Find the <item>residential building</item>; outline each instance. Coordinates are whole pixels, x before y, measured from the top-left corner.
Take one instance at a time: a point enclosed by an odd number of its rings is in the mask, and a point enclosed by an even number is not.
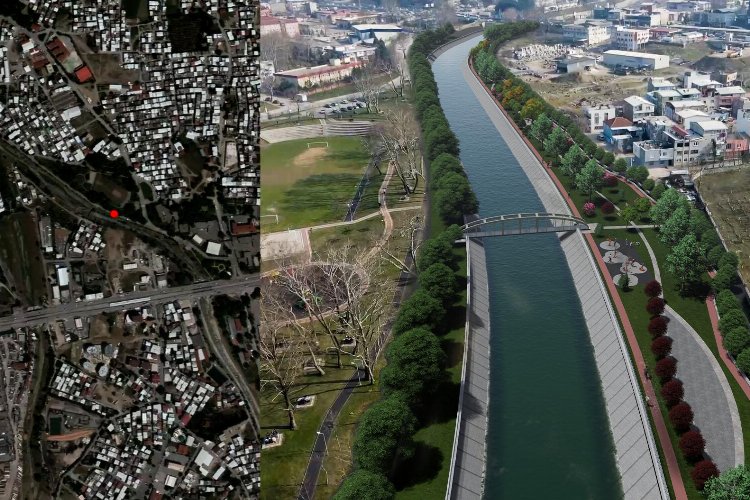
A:
[[[357,61],[349,62],[341,62],[341,60],[336,59],[331,61],[328,65],[321,65],[312,67],[300,68],[275,73],[275,75],[283,81],[287,81],[293,85],[295,89],[307,89],[317,86],[323,86],[337,83],[351,76],[354,69],[359,67],[363,64]]]
[[[615,33],[614,44],[616,48],[629,51],[637,51],[643,49],[650,38],[650,33],[648,29],[626,28],[620,27],[618,26]]]
[[[746,96],[746,92],[741,86],[731,86],[729,87],[721,87],[713,89],[711,93],[715,96],[715,108],[732,108],[734,101]]]
[[[650,92],[660,90],[675,90],[677,87],[677,85],[665,78],[657,77],[649,77],[647,87],[647,91]]]
[[[729,160],[733,160],[738,159],[750,151],[750,137],[747,133],[741,132],[739,133],[732,133],[727,136],[725,148],[724,157]]]
[[[595,132],[602,131],[604,126],[604,122],[616,116],[616,108],[612,105],[600,105],[598,106],[592,106],[584,108],[584,113],[588,122],[588,132]]]
[[[269,35],[273,33],[280,33],[293,38],[298,37],[300,34],[298,21],[295,19],[289,19],[272,16],[261,16],[260,25],[260,31],[261,37]]]
[[[611,143],[619,152],[628,152],[632,150],[633,138],[640,140],[642,135],[642,128],[634,125],[631,121],[623,117],[616,117],[606,121],[603,128],[603,134],[606,142]]]
[[[623,116],[632,122],[636,122],[647,116],[652,116],[655,111],[655,106],[654,104],[639,96],[634,95],[623,100]]]
[[[623,66],[637,68],[663,69],[669,66],[669,56],[654,54],[629,51],[615,50],[609,50],[604,52],[603,57],[603,63],[609,66]]]
[[[397,38],[403,31],[402,27],[392,24],[359,24],[351,26],[358,38],[362,41],[375,39],[379,40],[388,41]]]
[[[714,9],[703,14],[704,16],[705,22],[710,26],[726,28],[734,24],[736,17],[736,12],[732,9],[721,8],[723,9]]]
[[[586,22],[579,24],[568,24],[563,26],[563,36],[569,40],[589,45],[598,45],[609,42],[611,37],[608,26],[604,24]]]
[[[667,167],[672,165],[674,154],[674,149],[670,147],[664,147],[656,141],[649,140],[647,141],[635,142],[633,145],[634,163],[638,165],[649,167]]]
[[[707,106],[702,100],[686,99],[687,100],[667,101],[664,105],[663,114],[677,123],[681,122],[677,119],[677,114],[685,110],[707,111]]]

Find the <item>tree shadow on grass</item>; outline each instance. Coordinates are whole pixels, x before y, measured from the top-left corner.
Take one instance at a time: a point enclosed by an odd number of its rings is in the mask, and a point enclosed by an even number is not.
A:
[[[458,401],[460,389],[460,384],[447,379],[441,382],[433,395],[419,408],[415,409],[415,414],[422,428],[432,424],[446,422],[457,417]]]
[[[463,343],[448,339],[441,339],[441,347],[447,356],[446,364],[448,368],[454,367],[460,364],[463,358]]]
[[[400,463],[393,478],[393,483],[399,491],[415,485],[421,483],[434,479],[442,468],[442,463],[445,458],[441,450],[434,446],[418,441],[415,445],[415,451],[411,458]]]
[[[284,211],[290,213],[325,209],[336,215],[346,213],[346,204],[351,201],[361,177],[353,174],[317,174],[297,180],[287,191],[281,205]]]

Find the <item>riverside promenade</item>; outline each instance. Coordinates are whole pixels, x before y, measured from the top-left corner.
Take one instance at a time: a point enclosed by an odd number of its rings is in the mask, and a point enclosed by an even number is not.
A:
[[[604,283],[582,233],[576,232],[560,236],[560,242],[577,290],[593,347],[610,425],[616,460],[625,499],[668,499],[669,494],[635,371]],[[467,62],[462,67],[465,79],[529,179],[547,211],[552,213],[573,214],[571,210],[543,165],[471,70]],[[481,498],[469,490],[459,491],[454,487],[450,498]],[[470,462],[470,457],[458,457],[466,452],[456,446],[457,457],[452,460],[453,465]],[[468,356],[471,359],[472,344],[467,342]],[[464,399],[460,411],[467,411],[467,403]],[[473,326],[468,336],[474,336]],[[482,474],[485,466],[483,461],[481,467]],[[451,471],[453,479],[457,475]],[[460,420],[458,426],[464,425]]]
[[[484,247],[481,240],[466,238],[467,264],[467,314],[460,396],[446,499],[465,500],[481,498],[483,493],[486,456],[486,439],[489,395],[490,349],[489,339],[490,333],[490,308],[489,289]]]

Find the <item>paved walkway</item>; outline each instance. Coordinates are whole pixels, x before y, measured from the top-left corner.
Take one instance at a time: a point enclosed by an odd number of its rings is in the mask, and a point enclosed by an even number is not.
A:
[[[700,430],[706,441],[706,451],[721,472],[744,463],[744,447],[741,424],[737,405],[723,371],[708,347],[695,330],[678,314],[672,308],[667,307],[664,314],[670,319],[668,335],[673,338],[672,354],[678,361],[677,377],[684,382],[684,400],[690,404],[694,412],[694,423]]]
[[[490,352],[489,338],[490,334],[489,290],[484,247],[480,240],[467,239],[466,245],[467,257],[467,267],[469,287],[467,297],[467,321],[465,333],[465,344],[458,412],[448,484],[447,499],[465,500],[481,498],[483,493],[486,456],[486,440],[489,392]]]
[[[616,459],[625,499],[668,499],[669,495],[645,407],[636,378],[637,374],[633,367],[606,289],[599,273],[606,275],[606,268],[600,256],[596,262],[591,255],[599,255],[592,236],[578,232],[561,238],[561,246],[566,256],[579,297],[593,347],[616,452]],[[464,65],[465,78],[533,185],[548,212],[580,215],[570,197],[563,198],[564,189],[551,172],[546,169],[537,153],[490,95],[488,90],[472,73],[468,65]],[[654,416],[670,470],[676,470],[676,495],[678,499],[686,498],[676,461],[661,414],[657,411]],[[626,316],[623,321],[630,345],[642,367],[644,363],[621,301],[617,306],[621,317]],[[620,300],[609,279],[607,283],[612,298]]]

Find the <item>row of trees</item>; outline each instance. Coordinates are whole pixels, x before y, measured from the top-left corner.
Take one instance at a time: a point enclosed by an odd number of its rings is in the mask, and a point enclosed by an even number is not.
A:
[[[682,400],[684,393],[683,383],[675,377],[677,370],[677,360],[670,355],[672,346],[672,339],[666,335],[668,328],[668,320],[662,315],[665,308],[665,300],[661,298],[662,288],[660,282],[652,281],[645,286],[644,290],[648,298],[646,305],[646,310],[651,317],[648,326],[648,330],[652,337],[651,350],[656,359],[655,372],[661,383],[660,393],[668,409],[668,418],[674,429],[680,436],[678,445],[686,460],[694,466],[691,475],[695,485],[702,490],[707,480],[718,475],[718,469],[712,461],[704,459],[705,441],[700,431],[693,427],[694,414],[689,404]]]
[[[737,367],[744,372],[750,374],[750,334],[746,317],[737,298],[731,290],[726,289],[719,292],[716,296],[716,306],[720,316],[719,325],[719,329],[723,339],[724,347],[730,355],[734,357]]]
[[[453,251],[454,242],[461,237],[461,228],[454,224],[463,222],[463,214],[477,212],[477,203],[458,158],[459,150],[458,140],[450,129],[439,102],[437,88],[427,55],[440,45],[448,41],[453,32],[452,27],[446,26],[437,30],[424,32],[415,38],[408,57],[413,84],[416,112],[421,128],[425,158],[429,161],[432,203],[438,205],[440,218],[447,224],[453,224],[421,245],[416,264],[418,273],[419,289],[402,303],[391,329],[394,339],[389,346],[386,355],[388,363],[380,373],[380,386],[384,397],[366,411],[358,426],[353,447],[355,471],[347,477],[334,498],[341,500],[366,498],[376,500],[393,498],[395,491],[392,481],[398,467],[412,456],[415,448],[413,436],[419,425],[418,416],[428,402],[448,380],[445,355],[438,336],[443,333],[447,308],[455,302],[461,289],[459,277],[457,256]]]

